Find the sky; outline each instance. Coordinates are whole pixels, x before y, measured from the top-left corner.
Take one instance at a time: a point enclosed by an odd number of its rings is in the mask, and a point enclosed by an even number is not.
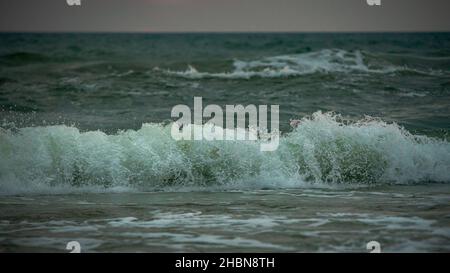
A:
[[[381,6],[369,6],[365,0],[81,0],[81,6],[69,6],[65,0],[0,0],[0,31],[6,32],[162,32],[294,32],[323,31],[327,32],[340,31],[450,31],[450,0],[381,0]]]

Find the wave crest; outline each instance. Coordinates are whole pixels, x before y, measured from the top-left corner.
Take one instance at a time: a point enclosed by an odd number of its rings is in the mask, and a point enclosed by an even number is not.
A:
[[[325,49],[318,51],[299,54],[272,56],[250,61],[234,60],[233,65],[233,70],[228,72],[201,72],[191,65],[184,71],[163,70],[165,73],[189,79],[217,78],[224,79],[248,79],[256,77],[265,78],[272,78],[298,76],[306,75],[316,73],[349,73],[353,72],[368,73],[377,73],[382,74],[406,71],[423,74],[430,74],[432,75],[441,74],[437,71],[423,71],[405,66],[398,66],[385,61],[381,62],[373,62],[369,61],[369,54],[358,50],[354,51],[348,51],[340,49]],[[155,70],[161,70],[158,66]]]
[[[21,128],[16,132],[5,130],[0,132],[0,193],[7,194],[26,192],[53,192],[63,188],[71,191],[83,188],[148,190],[175,187],[229,187],[233,188],[254,187],[295,187],[316,184],[371,184],[429,182],[450,182],[450,145],[447,141],[413,135],[396,124],[389,124],[379,120],[367,118],[356,122],[346,121],[336,114],[316,112],[310,117],[301,119],[299,126],[282,137],[278,151],[269,153],[259,151],[259,142],[239,141],[174,141],[170,134],[170,125],[152,124],[143,124],[141,129],[124,131],[111,135],[98,131],[80,132],[76,127],[56,126]]]

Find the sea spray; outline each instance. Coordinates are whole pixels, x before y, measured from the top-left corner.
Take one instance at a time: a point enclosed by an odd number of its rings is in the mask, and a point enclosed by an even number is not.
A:
[[[450,182],[450,142],[423,136],[413,135],[397,124],[369,118],[354,122],[344,120],[337,114],[317,112],[311,116],[303,118],[298,126],[281,137],[278,150],[268,153],[260,151],[258,141],[174,141],[170,134],[171,125],[153,124],[143,124],[140,130],[128,130],[109,135],[99,131],[80,132],[77,128],[63,125],[55,126],[22,128],[15,131],[7,130],[0,132],[0,192],[6,194],[37,190],[43,187],[48,189],[61,187],[74,190],[85,187],[109,189],[124,188],[139,190],[149,190],[191,186],[204,188],[211,187],[292,187],[309,185],[364,184],[439,182]]]

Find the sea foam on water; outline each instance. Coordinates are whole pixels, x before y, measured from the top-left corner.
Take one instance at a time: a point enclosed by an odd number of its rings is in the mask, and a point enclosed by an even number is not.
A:
[[[140,130],[128,130],[109,135],[99,131],[80,132],[77,128],[63,125],[55,126],[21,128],[16,132],[9,130],[0,133],[0,192],[4,194],[58,188],[74,190],[89,186],[98,189],[159,189],[190,186],[201,187],[292,187],[309,185],[360,184],[450,182],[450,144],[445,140],[413,135],[396,124],[368,118],[354,122],[344,120],[337,114],[317,112],[310,117],[303,118],[297,127],[282,136],[278,150],[270,153],[260,152],[258,141],[175,141],[170,134],[170,125],[154,124],[143,124]]]

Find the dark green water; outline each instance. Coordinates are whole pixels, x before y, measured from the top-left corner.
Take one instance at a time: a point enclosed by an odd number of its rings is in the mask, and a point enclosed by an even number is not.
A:
[[[21,113],[36,113],[24,116],[22,125],[49,123],[75,124],[82,129],[99,129],[114,131],[118,129],[139,129],[144,122],[159,122],[170,119],[170,108],[179,103],[192,105],[194,95],[203,97],[206,104],[279,104],[283,130],[289,130],[288,119],[309,115],[319,110],[332,111],[355,118],[370,115],[397,122],[412,130],[440,135],[447,133],[449,128],[450,48],[450,33],[437,34],[159,34],[0,34],[0,104],[3,109]],[[189,70],[189,64],[200,73],[188,73],[183,77],[167,70],[182,72]]]

